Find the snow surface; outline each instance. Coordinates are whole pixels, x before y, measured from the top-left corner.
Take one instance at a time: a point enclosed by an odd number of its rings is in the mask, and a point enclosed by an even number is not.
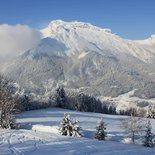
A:
[[[32,126],[32,130],[36,132],[37,131],[50,133],[59,134],[59,127],[57,126],[49,126],[41,125],[37,124],[39,125],[34,125]]]
[[[123,143],[127,143],[131,140],[123,137],[124,134],[121,128],[120,129],[121,120],[126,118],[125,116],[121,116],[105,115],[96,113],[80,112],[73,111],[56,108],[52,108],[48,109],[40,110],[25,112],[19,115],[17,122],[20,130],[0,130],[0,155],[10,155],[14,154],[19,155],[52,155],[50,154],[59,155],[92,155],[90,154],[97,155],[155,155],[155,148],[147,148],[139,145],[125,144]],[[59,126],[60,121],[66,112],[70,113],[70,114],[73,119],[77,119],[82,123],[80,123],[83,129],[83,133],[84,137],[70,137],[62,136],[56,133],[56,126]],[[96,125],[102,116],[107,125],[108,137],[106,141],[98,141],[93,138]],[[152,123],[153,127],[153,131],[155,134],[155,122],[153,119]],[[33,126],[35,129],[35,131],[31,130]],[[41,129],[46,132],[38,131]],[[47,132],[47,129],[50,129],[50,132]]]

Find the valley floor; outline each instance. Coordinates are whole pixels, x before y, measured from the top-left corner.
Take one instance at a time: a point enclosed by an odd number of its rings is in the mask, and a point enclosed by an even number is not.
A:
[[[58,155],[92,155],[90,154],[96,155],[100,154],[101,155],[155,155],[155,148],[147,148],[139,145],[125,144],[123,143],[124,135],[123,131],[120,127],[121,123],[121,120],[126,118],[125,116],[103,115],[104,114],[79,112],[67,110],[56,108],[49,108],[51,109],[37,110],[33,111],[25,112],[19,115],[17,122],[20,130],[0,130],[0,155],[13,155],[11,154],[20,155],[53,155],[51,154]],[[61,120],[65,112],[69,112],[73,119],[77,119],[82,123],[80,123],[83,129],[83,133],[84,137],[80,138],[74,137],[61,136],[61,135],[55,132],[52,133],[35,131],[31,130],[33,125],[39,124],[47,126],[59,126]],[[107,124],[108,140],[104,141],[100,141],[93,139],[93,137],[97,123],[102,116]],[[153,119],[152,124],[155,131],[155,122]]]

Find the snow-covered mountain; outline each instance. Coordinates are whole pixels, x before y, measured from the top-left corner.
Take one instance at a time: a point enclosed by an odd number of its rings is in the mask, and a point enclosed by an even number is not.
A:
[[[150,38],[143,41],[132,41],[126,40],[112,33],[110,29],[105,29],[99,28],[88,23],[78,22],[66,22],[59,20],[55,21],[52,21],[48,26],[48,27],[42,30],[41,31],[44,37],[56,38],[58,40],[62,42],[67,46],[69,50],[65,52],[69,55],[70,54],[77,54],[77,50],[81,55],[81,52],[94,51],[95,51],[102,55],[106,54],[107,55],[119,55],[122,53],[130,54],[145,62],[151,61],[154,57],[155,51],[154,53],[154,48],[150,49],[150,46],[155,46],[155,37],[153,34]],[[150,50],[144,50],[142,47],[137,45],[137,44],[142,45],[148,45]]]
[[[81,89],[87,92],[100,96],[111,96],[115,97],[121,94],[126,93],[132,90],[136,90],[134,95],[143,98],[150,98],[155,97],[155,37],[153,34],[149,39],[138,41],[124,39],[117,35],[112,33],[110,29],[105,29],[94,26],[88,23],[80,22],[65,22],[61,20],[57,20],[51,22],[47,27],[41,30],[43,37],[37,46],[24,53],[4,68],[3,69],[4,73],[17,81],[21,86],[38,94],[45,95],[60,82],[68,88]]]

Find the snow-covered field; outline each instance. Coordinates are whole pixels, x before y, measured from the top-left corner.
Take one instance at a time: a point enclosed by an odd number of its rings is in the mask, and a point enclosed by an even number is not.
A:
[[[123,144],[124,136],[123,130],[120,128],[121,120],[126,119],[126,116],[122,116],[106,115],[95,113],[78,112],[74,111],[66,110],[58,108],[52,108],[48,109],[40,110],[25,112],[19,115],[17,121],[19,130],[0,130],[0,155],[7,155],[11,154],[20,155],[60,155],[72,155],[70,154],[77,155],[87,155],[91,154],[98,155],[96,154],[105,155],[155,155],[155,148],[147,148],[140,145],[127,144]],[[83,133],[84,137],[81,138],[61,136],[57,131],[57,127],[58,127],[65,111],[69,113],[73,119],[78,119],[83,129]],[[105,141],[98,141],[93,138],[94,134],[95,128],[99,120],[103,116],[107,125],[108,139]],[[155,133],[155,121],[152,119],[153,132]]]

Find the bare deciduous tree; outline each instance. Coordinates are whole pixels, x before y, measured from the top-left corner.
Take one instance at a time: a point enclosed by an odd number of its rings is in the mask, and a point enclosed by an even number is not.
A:
[[[10,80],[7,79],[1,75],[0,76],[0,127],[3,128],[11,128],[9,129],[15,128],[15,118],[14,114],[19,110],[16,109],[19,109],[19,101],[17,95],[15,94],[15,90],[13,85]]]
[[[131,139],[133,144],[134,142],[135,144],[135,139],[137,135],[138,135],[143,131],[144,125],[144,120],[140,117],[135,117],[134,113],[133,115],[132,113],[131,116],[130,116],[126,119],[122,121],[122,127],[127,134]]]

